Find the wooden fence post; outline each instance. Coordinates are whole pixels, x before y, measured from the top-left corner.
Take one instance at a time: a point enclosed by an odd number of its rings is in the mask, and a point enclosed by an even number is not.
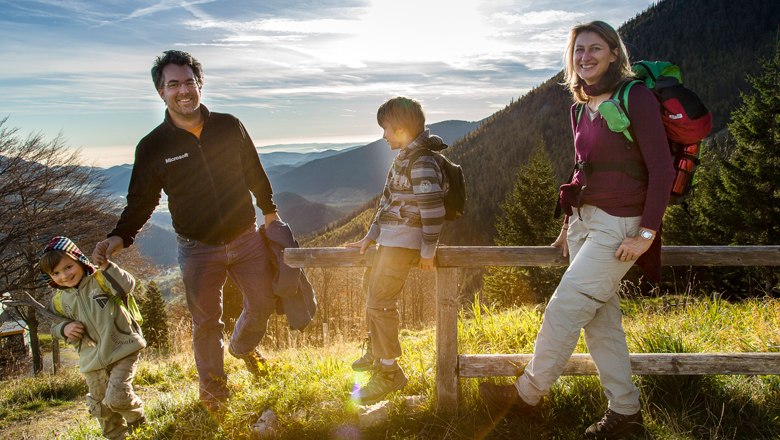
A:
[[[436,291],[436,408],[445,412],[457,412],[459,396],[459,377],[485,377],[499,375],[516,376],[519,371],[518,367],[527,363],[532,355],[528,354],[502,355],[458,354],[458,268],[494,266],[531,267],[564,266],[569,262],[562,258],[558,249],[548,246],[491,247],[487,246],[439,246],[437,250]],[[631,355],[633,374],[780,374],[780,353],[722,353],[678,354],[639,353]],[[671,246],[662,248],[662,264],[668,266],[780,266],[780,245],[765,246]],[[365,267],[371,265],[373,250],[362,256],[355,249],[339,248],[291,248],[285,250],[285,262],[292,267]],[[595,365],[587,354],[574,354],[567,364],[566,374],[596,374]]]
[[[457,285],[458,269],[454,267],[439,267],[436,271],[437,310],[436,333],[436,404],[438,410],[448,412],[457,410],[459,393],[458,366],[458,332],[457,328],[458,308],[458,290]]]
[[[61,367],[60,348],[59,339],[53,336],[51,341],[52,345],[52,364],[53,374],[57,374]]]

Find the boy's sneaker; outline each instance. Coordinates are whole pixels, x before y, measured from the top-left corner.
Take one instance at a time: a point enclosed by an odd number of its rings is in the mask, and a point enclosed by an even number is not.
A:
[[[358,359],[352,363],[351,367],[353,371],[360,372],[372,370],[376,367],[378,360],[373,354],[371,346],[370,336],[365,339],[363,344],[364,354]]]
[[[608,408],[602,419],[587,428],[585,434],[585,438],[592,439],[616,439],[635,434],[641,434],[644,430],[642,415],[640,411],[632,415],[626,415],[620,414]]]
[[[265,375],[266,371],[266,360],[257,348],[250,352],[242,355],[235,354],[229,346],[228,352],[233,356],[244,361],[248,371],[256,378],[259,378]]]
[[[353,395],[360,405],[371,405],[382,400],[390,393],[401,389],[407,384],[408,380],[403,371],[397,362],[391,365],[385,365],[380,362],[375,369],[373,374],[368,383],[364,386],[358,389]]]
[[[519,395],[515,385],[498,385],[488,382],[479,383],[479,393],[486,405],[490,415],[493,420],[499,420],[511,411],[512,412],[519,415],[526,415],[532,413],[535,407],[525,402]]]

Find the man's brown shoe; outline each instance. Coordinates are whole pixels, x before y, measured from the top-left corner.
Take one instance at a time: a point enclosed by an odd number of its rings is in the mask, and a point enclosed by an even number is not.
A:
[[[257,379],[265,375],[267,371],[265,366],[266,360],[257,348],[250,352],[242,355],[235,354],[229,346],[228,352],[233,356],[244,361],[248,371]]]

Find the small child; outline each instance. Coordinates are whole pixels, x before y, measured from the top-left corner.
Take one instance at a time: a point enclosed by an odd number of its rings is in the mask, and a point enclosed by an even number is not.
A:
[[[43,252],[39,262],[40,270],[48,277],[49,285],[58,290],[52,298],[49,310],[70,320],[52,325],[52,334],[76,345],[79,356],[80,371],[85,377],[88,386],[87,405],[90,413],[98,419],[105,437],[111,439],[121,439],[145,422],[143,403],[134,392],[132,383],[141,349],[147,347],[139,326],[119,303],[135,288],[135,278],[112,262],[106,261],[100,268],[96,268],[71,240],[58,235],[48,243]]]
[[[398,304],[408,273],[412,267],[433,271],[436,248],[445,217],[444,197],[446,184],[441,166],[431,152],[447,148],[442,139],[425,130],[425,116],[419,101],[397,96],[387,101],[378,109],[377,120],[391,149],[399,151],[391,166],[373,223],[364,239],[344,246],[359,249],[362,254],[375,243],[379,245],[371,266],[363,277],[368,289],[366,315],[369,338],[365,354],[351,365],[354,371],[372,371],[372,376],[367,384],[356,391],[353,396],[359,404],[368,405],[380,401],[388,394],[403,388],[408,380],[396,360],[401,354],[399,335],[400,318]]]

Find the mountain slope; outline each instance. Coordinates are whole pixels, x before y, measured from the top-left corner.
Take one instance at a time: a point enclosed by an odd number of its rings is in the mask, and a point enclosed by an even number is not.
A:
[[[104,176],[105,176],[106,186],[105,190],[109,193],[123,196],[127,194],[128,187],[132,170],[132,165],[124,164],[123,165],[113,166],[107,169],[101,171]]]
[[[757,0],[736,3],[729,0],[666,0],[660,2],[626,23],[620,30],[629,50],[632,60],[649,59],[671,60],[681,65],[686,84],[698,93],[713,113],[715,124],[713,134],[724,129],[730,112],[738,104],[740,91],[748,89],[744,77],[758,71],[757,59],[772,55],[780,21],[780,2]],[[447,155],[463,166],[467,181],[467,212],[460,220],[446,223],[441,242],[452,245],[491,245],[495,231],[495,219],[500,212],[499,205],[511,188],[518,165],[526,161],[535,144],[542,144],[551,160],[559,181],[564,181],[571,171],[573,153],[569,111],[571,100],[566,90],[561,86],[562,74],[558,74],[510,105],[486,119],[483,124],[447,151]],[[555,200],[551,200],[549,213],[539,213],[539,221],[551,221]],[[348,230],[355,230],[348,223],[337,226]]]
[[[397,153],[389,148],[384,140],[378,140],[367,145],[329,157],[311,161],[275,178],[272,182],[275,192],[293,192],[309,199],[332,205],[356,206],[365,202],[380,192],[384,183],[387,171],[393,158]],[[446,121],[429,125],[430,132],[441,137],[450,145],[479,126],[479,122],[453,121]]]
[[[301,234],[307,234],[319,229],[331,222],[332,222],[342,217],[347,213],[342,210],[320,203],[308,200],[296,194],[288,192],[274,193],[274,200],[279,209],[279,214],[284,221],[288,223],[296,235]],[[262,219],[262,213],[258,212],[258,219]]]
[[[726,0],[666,0],[659,3],[619,28],[633,60],[648,59],[673,60],[681,65],[686,83],[699,94],[713,112],[715,122],[714,133],[724,129],[729,113],[738,103],[740,90],[746,90],[745,76],[758,71],[757,59],[771,55],[780,19],[780,3],[758,0],[736,3]],[[542,142],[552,162],[560,182],[565,180],[571,171],[573,151],[569,115],[570,97],[560,84],[563,75],[558,75],[495,115],[462,143],[455,146],[450,154],[463,165],[470,185],[468,211],[464,219],[447,224],[441,241],[450,244],[492,244],[495,219],[500,212],[498,206],[511,188],[515,171],[537,143]],[[551,221],[555,200],[550,200],[550,213],[540,213],[538,221]]]

